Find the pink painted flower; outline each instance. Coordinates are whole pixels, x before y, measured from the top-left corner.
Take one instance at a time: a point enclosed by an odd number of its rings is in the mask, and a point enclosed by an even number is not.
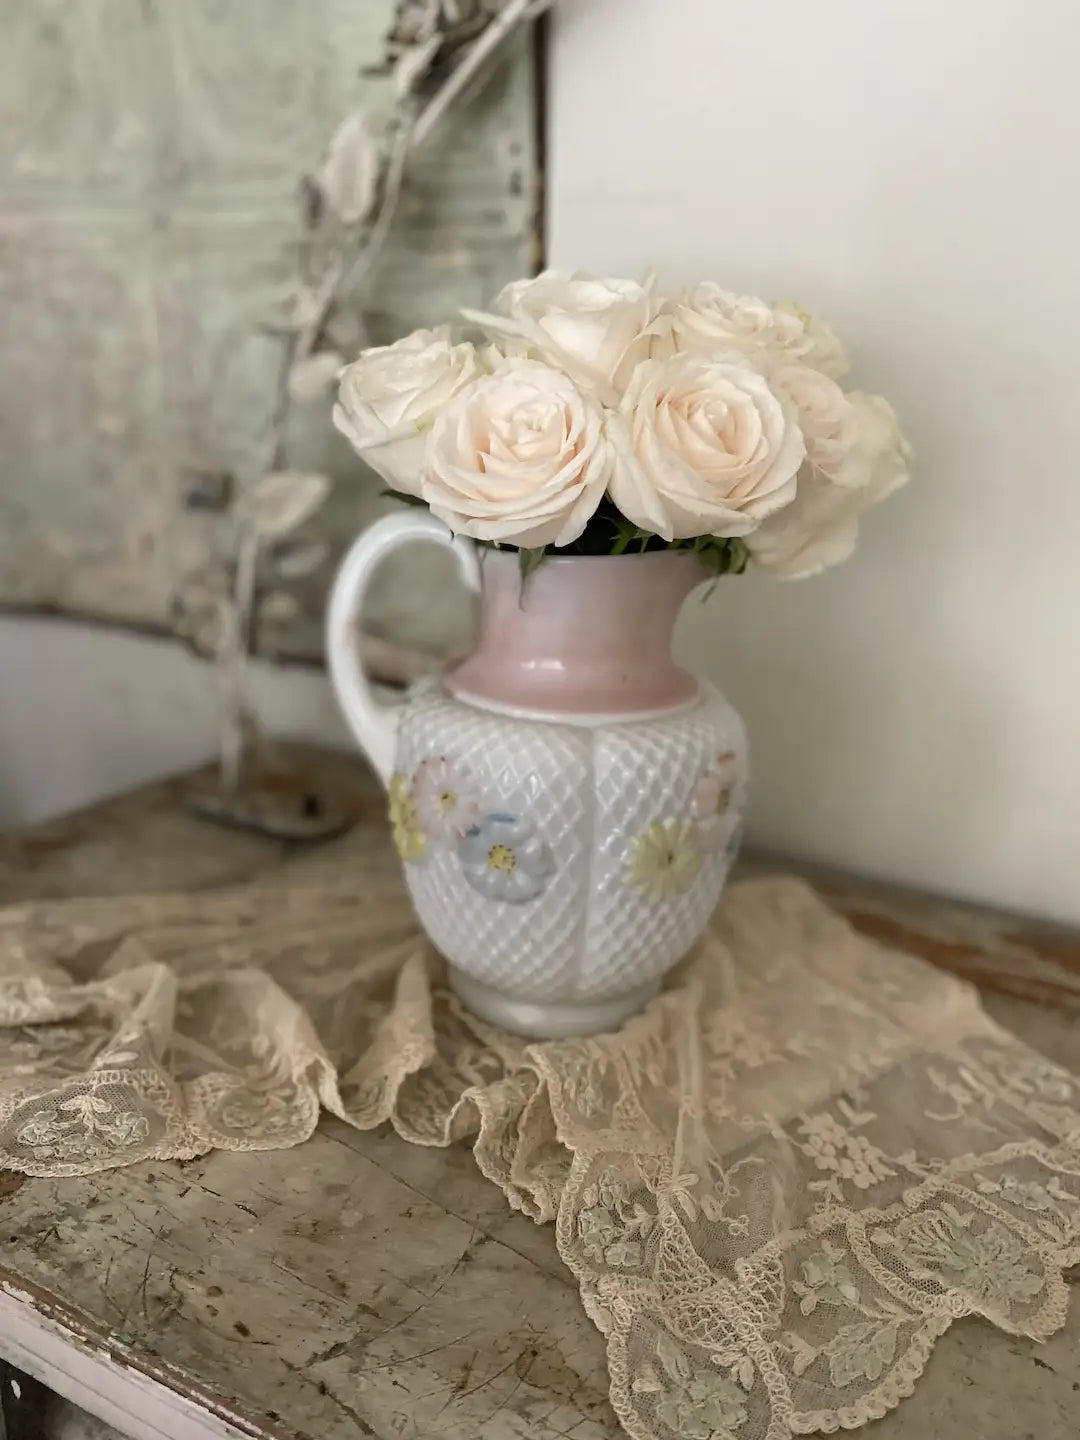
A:
[[[693,814],[703,832],[707,833],[716,829],[730,812],[735,795],[737,779],[737,767],[734,752],[720,753],[703,771],[694,790],[692,804]]]
[[[467,773],[443,755],[423,760],[417,768],[413,778],[412,796],[420,832],[430,841],[446,840],[457,841],[476,823],[480,809],[471,778]]]

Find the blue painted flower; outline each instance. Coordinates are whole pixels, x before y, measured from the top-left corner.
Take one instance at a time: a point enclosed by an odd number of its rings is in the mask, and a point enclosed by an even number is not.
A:
[[[457,854],[466,878],[472,887],[487,898],[513,904],[526,902],[535,898],[545,889],[555,870],[555,860],[550,848],[530,820],[499,813],[488,813],[458,841]]]

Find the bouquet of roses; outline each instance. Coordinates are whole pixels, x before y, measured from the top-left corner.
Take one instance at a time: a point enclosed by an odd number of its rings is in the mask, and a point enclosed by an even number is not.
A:
[[[342,371],[334,423],[394,491],[422,502],[453,531],[490,544],[520,549],[525,568],[549,553],[599,555],[665,548],[693,549],[719,573],[741,572],[749,561],[775,576],[804,577],[844,560],[854,550],[860,515],[908,480],[911,455],[891,406],[883,398],[841,387],[849,366],[842,345],[830,328],[794,304],[735,295],[708,281],[676,296],[663,296],[649,283],[548,273],[508,285],[496,299],[494,313],[463,312],[487,341],[454,340],[449,327],[417,331],[389,346],[370,349]]]

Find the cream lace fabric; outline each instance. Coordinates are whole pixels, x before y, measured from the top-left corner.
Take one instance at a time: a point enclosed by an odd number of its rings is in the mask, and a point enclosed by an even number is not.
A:
[[[321,1105],[360,1128],[389,1120],[405,1139],[434,1146],[469,1138],[482,1171],[536,1221],[554,1221],[559,1251],[578,1279],[586,1310],[607,1337],[612,1402],[627,1432],[639,1440],[766,1440],[857,1425],[881,1415],[912,1390],[935,1340],[954,1319],[973,1312],[1014,1333],[1043,1338],[1065,1321],[1063,1268],[1080,1260],[1080,1083],[989,1022],[968,986],[859,937],[797,881],[748,881],[731,888],[706,940],[647,1011],[614,1036],[530,1045],[472,1021],[443,986],[440,963],[420,938],[389,861],[345,854],[261,883],[216,893],[29,904],[0,914],[0,1164],[38,1174],[76,1174],[153,1157],[297,1145],[313,1131]]]

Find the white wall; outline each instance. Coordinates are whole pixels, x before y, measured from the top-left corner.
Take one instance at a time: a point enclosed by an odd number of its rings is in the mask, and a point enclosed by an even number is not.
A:
[[[216,694],[211,669],[175,645],[67,623],[0,618],[0,829],[42,819],[170,773],[191,769],[216,754]],[[350,744],[324,676],[308,671],[288,671],[260,665],[253,667],[251,697],[268,731],[345,749]]]
[[[795,296],[829,318],[852,345],[859,383],[894,400],[920,456],[916,484],[869,519],[856,560],[825,578],[796,585],[732,580],[687,621],[684,643],[745,713],[756,754],[752,835],[775,848],[1080,922],[1080,214],[1075,175],[1080,132],[1080,11],[1062,0],[565,0],[557,8],[552,65],[550,243],[552,263],[626,275],[656,264],[670,283],[705,277],[775,297]]]

